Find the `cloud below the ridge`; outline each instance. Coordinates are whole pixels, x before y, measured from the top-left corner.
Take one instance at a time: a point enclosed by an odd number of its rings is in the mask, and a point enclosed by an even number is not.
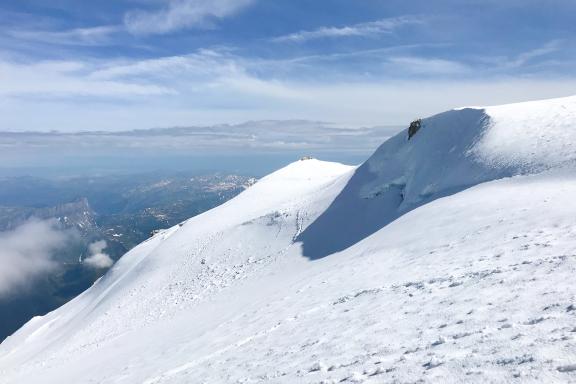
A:
[[[55,221],[49,220],[42,221],[33,219],[10,231],[0,232],[0,298],[10,294],[17,290],[24,290],[30,288],[36,279],[55,270],[58,266],[53,259],[54,253],[66,247],[71,240],[71,234],[56,227]]]
[[[104,152],[149,151],[159,150],[174,153],[241,152],[245,153],[274,152],[285,152],[306,150],[321,151],[342,151],[358,153],[369,153],[377,145],[399,131],[400,127],[392,126],[356,128],[344,128],[320,122],[298,120],[276,121],[250,121],[243,124],[150,129],[115,132],[22,132],[16,133],[0,132],[0,146],[6,154],[32,151],[37,154],[61,149],[66,153],[76,148],[80,151],[95,154]]]
[[[114,262],[110,256],[103,251],[107,248],[107,243],[105,240],[102,240],[91,243],[88,248],[89,256],[82,262],[89,267],[97,269],[101,269],[108,268],[112,266]]]

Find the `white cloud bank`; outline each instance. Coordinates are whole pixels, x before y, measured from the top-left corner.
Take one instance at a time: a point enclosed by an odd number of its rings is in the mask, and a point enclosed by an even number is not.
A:
[[[53,257],[55,252],[66,247],[71,239],[71,234],[57,229],[54,221],[50,220],[45,221],[31,220],[11,231],[0,232],[0,298],[7,295],[18,289],[26,289],[34,279],[53,271],[56,267]]]
[[[89,246],[89,255],[83,262],[88,266],[92,268],[98,269],[102,269],[111,267],[114,263],[111,257],[103,251],[107,248],[107,243],[105,240],[101,240],[91,243]]]

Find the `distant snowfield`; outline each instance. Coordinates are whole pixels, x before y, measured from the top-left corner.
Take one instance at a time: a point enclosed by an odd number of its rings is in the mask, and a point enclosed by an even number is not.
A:
[[[228,203],[161,233],[127,253],[106,276],[78,298],[44,317],[34,319],[0,346],[0,383],[244,383],[521,382],[576,382],[576,290],[573,277],[576,270],[576,97],[496,107],[454,110],[423,120],[422,128],[409,142],[405,132],[385,142],[365,164],[357,168],[313,160],[299,161],[267,177]]]

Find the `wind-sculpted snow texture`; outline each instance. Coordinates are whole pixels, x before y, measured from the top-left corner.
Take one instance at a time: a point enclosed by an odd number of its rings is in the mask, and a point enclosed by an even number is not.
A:
[[[576,269],[576,174],[573,166],[576,155],[576,97],[498,107],[458,109],[423,120],[421,129],[408,142],[406,131],[383,144],[359,169],[315,160],[299,161],[267,177],[228,203],[155,236],[125,255],[106,276],[78,298],[46,316],[34,319],[0,346],[0,383],[257,383],[518,382],[576,382],[576,291],[572,280]]]

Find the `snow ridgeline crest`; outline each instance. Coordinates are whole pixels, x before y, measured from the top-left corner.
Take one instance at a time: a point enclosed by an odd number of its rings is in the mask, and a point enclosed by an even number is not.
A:
[[[539,173],[547,170],[573,167],[576,162],[576,97],[489,107],[455,109],[413,122],[409,128],[383,143],[367,161],[359,167],[349,182],[326,211],[302,233],[299,239],[303,244],[303,254],[314,260],[344,250],[379,230],[405,213],[436,199],[454,194],[484,182],[513,176]],[[337,231],[342,234],[328,242],[317,239],[333,238],[329,235]]]
[[[314,160],[296,162],[264,178],[228,203],[162,232],[130,251],[92,288],[54,312],[34,319],[0,345],[0,379],[3,383],[120,383],[175,384],[195,382],[315,383],[322,382],[515,382],[527,377],[536,382],[564,380],[575,372],[576,353],[569,343],[573,334],[574,295],[570,277],[576,269],[573,196],[576,192],[573,172],[558,180],[546,176],[544,171],[571,167],[575,158],[576,99],[571,98],[496,107],[459,109],[422,119],[419,131],[408,141],[405,131],[385,142],[366,163],[356,168]]]

